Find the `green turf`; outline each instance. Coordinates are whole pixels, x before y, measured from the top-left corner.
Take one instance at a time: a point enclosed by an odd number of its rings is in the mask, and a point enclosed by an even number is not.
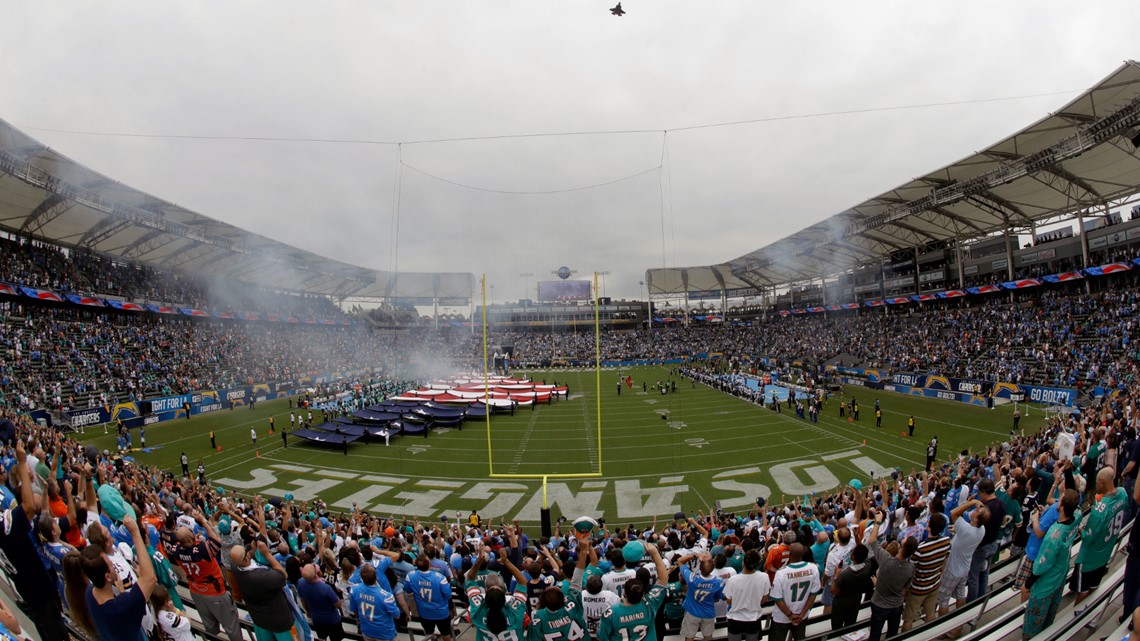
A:
[[[601,373],[602,441],[598,444],[595,372],[531,372],[532,378],[569,384],[570,399],[491,418],[492,454],[495,474],[583,474],[598,471],[600,445],[603,477],[550,480],[547,491],[554,515],[600,515],[623,522],[645,522],[653,517],[710,508],[719,499],[725,509],[746,509],[760,494],[772,500],[831,488],[855,478],[865,482],[897,465],[907,471],[924,463],[926,442],[937,433],[941,461],[966,448],[976,449],[1005,438],[1011,425],[1011,406],[990,410],[959,403],[848,387],[860,401],[862,420],[853,424],[839,418],[837,401],[828,401],[817,425],[796,418],[789,409],[779,414],[680,378],[677,393],[661,396],[653,390],[656,380],[668,380],[668,368],[644,367],[622,371],[632,375],[636,388],[616,395],[617,370]],[[279,435],[268,436],[268,416],[274,415],[278,429],[289,426],[287,400],[276,401],[157,424],[147,429],[148,452],[134,452],[136,461],[178,471],[179,455],[185,450],[194,469],[201,459],[212,482],[239,493],[292,494],[299,500],[320,496],[336,508],[350,508],[355,501],[363,510],[430,517],[478,508],[483,515],[537,521],[541,497],[540,480],[489,478],[487,434],[483,421],[467,422],[461,430],[433,431],[430,437],[398,437],[390,447],[358,441],[347,454],[291,439],[286,450]],[[85,435],[101,448],[114,448],[114,437],[94,426]],[[1042,425],[1043,413],[1034,408],[1021,425],[1028,431]],[[874,428],[873,399],[879,397],[884,411],[883,428]],[[915,439],[900,437],[912,413],[918,422]],[[208,434],[215,430],[222,452],[210,450]],[[250,445],[249,426],[259,430],[258,447]],[[641,393],[641,382],[649,383],[649,393]]]

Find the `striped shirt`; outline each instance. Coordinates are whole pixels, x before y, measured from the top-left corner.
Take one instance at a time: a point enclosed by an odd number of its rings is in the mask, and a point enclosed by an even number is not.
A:
[[[910,595],[921,596],[929,595],[939,589],[941,578],[951,551],[951,538],[944,536],[929,539],[924,543],[920,544],[911,558],[915,568],[915,572],[910,591]]]

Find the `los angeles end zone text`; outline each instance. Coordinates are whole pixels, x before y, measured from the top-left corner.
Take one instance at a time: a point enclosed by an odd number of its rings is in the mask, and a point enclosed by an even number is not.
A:
[[[746,509],[759,497],[786,495],[789,499],[833,489],[843,484],[832,469],[849,469],[852,475],[865,478],[872,473],[889,469],[857,450],[846,450],[809,458],[775,462],[763,469],[757,466],[735,468],[714,473],[689,475],[693,483],[699,482],[706,487],[687,484],[685,474],[612,480],[550,481],[547,486],[547,499],[553,513],[569,516],[587,514],[623,520],[643,520],[680,511],[692,512],[710,507],[703,497],[715,498],[725,510]],[[407,478],[366,474],[334,469],[283,463],[252,469],[247,476],[228,475],[213,480],[215,484],[241,492],[281,496],[289,492],[297,500],[308,500],[337,493],[338,488],[360,488],[329,505],[346,511],[355,507],[375,513],[429,517],[455,513],[456,504],[469,505],[475,501],[482,516],[537,521],[542,503],[541,482],[463,481],[452,479]],[[604,509],[603,504],[614,505],[612,512]]]

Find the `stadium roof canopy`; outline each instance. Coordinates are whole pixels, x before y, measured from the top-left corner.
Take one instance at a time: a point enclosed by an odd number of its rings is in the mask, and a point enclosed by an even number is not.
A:
[[[81,248],[163,269],[175,269],[244,282],[256,286],[340,297],[385,298],[397,295],[401,298],[471,297],[476,279],[469,273],[396,273],[368,269],[326,258],[239,228],[160,199],[114,181],[62,155],[0,120],[0,228],[22,235],[36,237],[65,246]]]
[[[650,295],[672,295],[713,290],[745,291],[771,288],[836,274],[860,265],[880,263],[894,252],[951,240],[963,242],[1011,229],[1024,229],[1048,218],[1098,208],[1140,192],[1140,157],[1132,141],[1140,132],[1140,64],[1129,60],[1092,88],[1052,114],[984,150],[904,184],[769,245],[722,264],[702,267],[649,269],[646,274]]]

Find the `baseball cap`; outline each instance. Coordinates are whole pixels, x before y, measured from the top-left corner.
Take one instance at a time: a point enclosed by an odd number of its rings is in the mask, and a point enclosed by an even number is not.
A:
[[[118,489],[110,485],[104,484],[99,487],[97,493],[100,505],[103,511],[114,521],[121,521],[125,515],[135,516],[133,508],[125,502],[121,494]]]

